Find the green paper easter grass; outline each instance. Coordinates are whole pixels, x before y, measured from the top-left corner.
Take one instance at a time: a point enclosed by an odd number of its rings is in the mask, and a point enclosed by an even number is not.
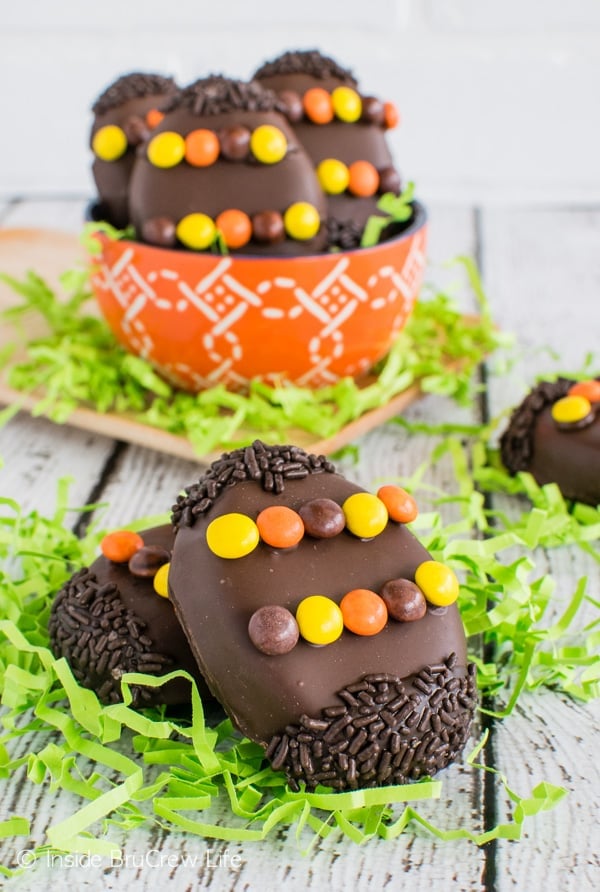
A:
[[[192,713],[189,721],[175,721],[161,710],[132,711],[129,685],[142,683],[155,686],[167,680],[132,673],[123,679],[124,703],[103,707],[92,692],[79,687],[64,659],[56,660],[47,648],[47,618],[52,596],[74,569],[92,560],[102,531],[92,528],[81,541],[67,529],[67,483],[62,480],[55,515],[22,514],[17,503],[4,499],[0,504],[0,614],[0,686],[3,702],[0,777],[21,773],[28,783],[47,785],[49,796],[61,790],[72,799],[72,814],[48,829],[48,841],[33,851],[36,858],[49,851],[83,852],[109,856],[116,851],[110,830],[113,825],[125,830],[156,824],[179,832],[235,842],[263,840],[282,827],[295,835],[304,851],[334,832],[359,845],[374,837],[391,840],[406,832],[424,833],[443,841],[466,839],[480,846],[494,839],[519,839],[526,820],[559,804],[567,791],[542,780],[524,795],[513,790],[507,778],[477,760],[486,736],[465,759],[464,771],[488,771],[512,804],[512,818],[491,827],[443,827],[414,803],[444,800],[444,781],[426,779],[410,785],[342,793],[319,789],[315,793],[290,792],[280,775],[265,766],[260,747],[234,733],[229,720],[210,728],[205,721],[202,703],[191,680]],[[536,578],[532,558],[521,556],[536,546],[576,545],[599,559],[597,548],[600,512],[561,502],[552,486],[535,490],[530,480],[503,478],[487,446],[489,429],[478,429],[467,448],[446,425],[443,437],[431,456],[432,463],[450,455],[457,483],[457,494],[439,494],[438,502],[455,502],[461,519],[444,525],[438,510],[420,515],[413,526],[432,555],[454,566],[461,579],[461,611],[471,644],[494,643],[496,658],[492,664],[475,655],[480,691],[499,706],[489,714],[507,722],[522,692],[547,687],[585,701],[598,696],[599,606],[587,591],[585,578],[576,582],[572,595],[558,619],[546,620],[554,582],[545,574]],[[476,488],[483,480],[488,489],[522,486],[523,494],[535,496],[535,506],[512,520],[486,508],[482,493]],[[26,836],[32,828],[24,815],[12,815],[0,824],[3,836]],[[27,755],[12,756],[12,748],[26,737]],[[423,467],[404,485],[419,490]],[[595,610],[594,619],[581,619],[583,606]]]
[[[46,416],[58,423],[65,423],[77,409],[85,408],[130,419],[188,441],[198,456],[245,444],[258,437],[268,442],[294,440],[293,432],[304,432],[319,440],[333,437],[353,421],[384,405],[416,384],[423,393],[444,393],[465,404],[472,395],[472,372],[483,359],[507,339],[494,328],[475,267],[470,261],[462,258],[481,316],[465,319],[450,296],[443,293],[423,293],[408,324],[367,384],[359,385],[349,378],[316,390],[289,385],[271,386],[257,381],[252,382],[247,393],[232,393],[220,384],[194,395],[176,389],[158,376],[150,364],[120,348],[104,321],[92,313],[95,305],[89,289],[87,273],[71,271],[61,278],[65,294],[58,298],[41,278],[31,271],[23,281],[0,275],[21,300],[4,312],[3,319],[15,327],[15,350],[6,349],[0,359],[5,379],[12,390],[29,396],[33,414]],[[47,333],[32,340],[27,333],[32,320],[42,320]],[[6,409],[0,419],[7,420],[18,408],[18,403]]]

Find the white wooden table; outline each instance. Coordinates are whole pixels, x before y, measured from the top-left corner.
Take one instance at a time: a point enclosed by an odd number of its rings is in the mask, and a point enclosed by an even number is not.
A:
[[[549,892],[600,888],[599,752],[600,714],[599,704],[584,705],[551,691],[523,696],[515,713],[501,724],[491,724],[484,760],[508,775],[512,786],[524,794],[543,778],[571,791],[557,808],[528,822],[520,842],[496,841],[480,848],[467,841],[442,843],[423,833],[408,832],[392,843],[376,840],[360,847],[331,835],[306,856],[300,852],[293,835],[279,834],[258,844],[233,845],[143,829],[116,839],[123,847],[123,862],[95,867],[42,862],[5,884],[9,889],[47,889],[54,885],[87,890],[121,889],[146,890],[168,881],[170,890],[346,889],[481,890],[500,892],[511,889]],[[497,324],[517,334],[514,368],[498,376],[493,357],[484,370],[487,391],[469,410],[459,410],[449,401],[428,396],[407,410],[406,418],[433,423],[452,420],[479,422],[519,402],[537,373],[578,368],[589,350],[600,358],[600,210],[585,208],[490,208],[431,206],[429,280],[441,285],[461,284],[461,270],[443,265],[460,253],[477,257]],[[141,516],[166,511],[181,486],[198,478],[199,465],[23,415],[0,430],[0,494],[17,498],[26,508],[52,511],[56,480],[64,474],[74,477],[70,500],[74,506],[101,500],[109,505],[103,516],[103,525],[120,525]],[[380,475],[410,474],[431,448],[431,438],[406,434],[399,426],[385,425],[360,438],[358,465],[342,462],[340,469],[368,488]],[[457,764],[446,772],[447,814],[437,814],[438,824],[484,826],[506,814],[507,802],[480,774]],[[0,820],[13,813],[32,816],[32,838],[26,843],[0,839],[1,862],[11,863],[18,849],[43,843],[45,826],[69,812],[68,794],[53,795],[44,787],[0,781]],[[48,227],[78,231],[85,200],[17,199],[0,202],[0,227]],[[535,555],[537,566],[554,575],[558,590],[572,591],[574,579],[587,574],[597,598],[600,588],[600,566],[574,549],[562,548]],[[443,461],[432,474],[431,483],[450,486],[451,468]],[[465,311],[471,310],[467,288],[459,288]],[[184,863],[190,853],[200,857],[195,867]]]

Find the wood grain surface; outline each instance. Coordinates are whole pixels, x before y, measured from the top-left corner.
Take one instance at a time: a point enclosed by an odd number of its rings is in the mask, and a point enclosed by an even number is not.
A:
[[[201,889],[226,890],[409,889],[413,892],[435,889],[492,892],[578,892],[600,888],[597,739],[600,732],[600,709],[549,691],[523,696],[515,713],[502,723],[492,723],[483,759],[509,777],[512,787],[523,796],[542,778],[564,786],[571,792],[555,810],[530,820],[520,842],[498,841],[479,848],[466,841],[443,844],[422,831],[406,833],[391,844],[377,839],[359,847],[333,835],[304,855],[293,834],[279,833],[261,843],[236,845],[155,829],[123,834],[114,826],[110,834],[123,848],[123,861],[98,867],[42,863],[5,884],[10,890],[44,890],[56,886],[88,890],[153,890],[165,882],[173,892]],[[441,397],[426,397],[402,410],[409,420],[436,424],[443,421],[482,422],[517,403],[537,374],[580,367],[586,352],[597,354],[600,331],[600,212],[582,208],[514,209],[432,206],[428,277],[437,284],[455,289],[464,313],[474,310],[459,267],[445,263],[460,254],[477,257],[495,318],[503,329],[516,333],[516,342],[509,369],[492,356],[482,372],[486,392],[463,410]],[[17,498],[27,508],[49,513],[53,508],[57,478],[72,475],[71,505],[102,502],[97,514],[106,526],[126,523],[140,516],[165,512],[182,486],[197,479],[201,469],[196,461],[72,427],[59,427],[23,412],[0,430],[0,495]],[[436,439],[406,432],[398,425],[382,424],[353,437],[359,461],[343,458],[338,467],[365,487],[412,473],[427,457]],[[500,786],[458,763],[444,773],[444,803],[426,803],[420,810],[443,826],[483,826],[507,813],[508,804]],[[0,861],[12,862],[18,849],[44,843],[45,827],[71,811],[70,794],[21,782],[18,775],[9,781],[0,780],[0,820],[13,813],[32,816],[30,841],[0,840]],[[12,229],[28,226],[78,231],[85,201],[37,201],[17,200],[0,205],[0,225]],[[568,599],[579,576],[587,574],[592,592],[600,590],[600,566],[591,559],[583,561],[579,549],[559,548],[534,554],[538,573],[551,573],[556,582],[556,615]],[[432,467],[426,482],[442,490],[451,488],[454,476],[448,458]],[[516,512],[527,510],[524,500],[494,497],[494,507]]]

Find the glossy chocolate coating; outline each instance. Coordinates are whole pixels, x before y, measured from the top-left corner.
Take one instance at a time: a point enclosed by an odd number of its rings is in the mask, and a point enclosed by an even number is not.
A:
[[[404,525],[390,522],[380,535],[366,542],[345,531],[330,539],[317,539],[307,536],[293,549],[277,550],[262,543],[248,556],[230,561],[211,554],[205,542],[206,527],[214,517],[238,511],[253,517],[270,504],[284,504],[295,510],[312,498],[330,498],[340,504],[359,488],[336,473],[320,473],[299,480],[287,479],[282,494],[266,493],[257,482],[246,480],[223,490],[207,513],[198,515],[192,527],[181,526],[177,532],[169,580],[173,603],[209,687],[242,733],[266,745],[274,734],[305,715],[318,716],[322,708],[342,703],[336,693],[369,672],[386,673],[409,679],[427,663],[438,664],[455,651],[460,672],[467,666],[465,637],[457,606],[429,610],[421,621],[405,624],[390,621],[379,635],[364,638],[345,630],[335,643],[315,648],[302,639],[288,654],[271,657],[259,652],[248,636],[248,623],[254,612],[263,605],[280,604],[294,613],[300,600],[312,594],[324,594],[338,601],[351,589],[364,587],[377,591],[390,579],[401,577],[413,579],[416,567],[430,555]]]
[[[152,641],[146,645],[146,653],[160,654],[164,662],[162,670],[151,674],[161,674],[178,669],[184,669],[195,678],[202,696],[211,697],[169,600],[156,594],[151,578],[132,575],[126,563],[114,563],[102,555],[93,562],[89,569],[98,585],[114,584],[123,605],[143,626],[142,634]],[[190,685],[185,679],[174,679],[167,684],[152,690],[151,696],[142,699],[140,704],[161,703],[172,705],[190,703]],[[57,643],[56,627],[61,624],[61,617],[73,603],[72,598],[61,599],[60,592],[52,609],[53,616],[50,622],[51,638],[55,655],[66,657],[75,671],[80,667],[76,641],[66,650]],[[170,552],[173,544],[173,530],[169,524],[140,532],[146,546],[159,546]],[[113,669],[107,667],[99,677],[94,677],[94,687],[99,690],[105,681],[112,681],[125,669],[129,672],[132,667],[117,664]],[[115,626],[114,618],[109,624],[109,630]],[[112,690],[118,690],[117,684]]]
[[[314,238],[304,241],[287,238],[279,242],[259,243],[253,240],[237,252],[243,254],[272,254],[299,255],[317,253],[324,249],[327,236],[325,224],[326,204],[310,160],[284,117],[276,111],[238,110],[207,115],[199,115],[184,107],[169,112],[153,132],[173,131],[185,137],[192,130],[204,128],[217,132],[234,126],[247,128],[250,132],[264,124],[273,125],[285,133],[289,149],[284,159],[275,164],[259,163],[250,158],[246,161],[231,161],[220,157],[214,164],[203,168],[191,166],[184,161],[173,168],[160,169],[152,165],[143,152],[138,155],[131,180],[130,195],[131,218],[138,234],[143,233],[146,220],[163,217],[177,222],[190,213],[201,212],[214,219],[225,209],[236,208],[251,216],[267,210],[277,210],[282,214],[292,204],[299,201],[308,202],[316,207],[323,221],[320,231]]]
[[[128,200],[130,180],[136,156],[137,146],[129,145],[125,154],[115,161],[106,161],[94,156],[92,171],[100,202],[105,212],[107,221],[118,228],[125,228],[130,222]],[[102,127],[108,125],[117,125],[126,131],[131,129],[130,119],[144,119],[147,112],[157,107],[168,98],[168,93],[132,98],[120,105],[95,116],[90,136],[90,144],[96,132]]]
[[[314,124],[305,117],[292,124],[298,139],[312,160],[315,167],[324,159],[334,158],[348,165],[358,160],[366,160],[372,163],[377,170],[393,167],[393,159],[387,144],[384,130],[380,125],[362,121],[350,123],[335,119],[326,125]],[[378,195],[367,197],[356,197],[346,192],[338,195],[327,195],[328,216],[341,221],[353,220],[363,228],[369,216],[377,213]],[[330,92],[338,86],[349,85],[348,81],[337,77],[317,78],[300,72],[259,78],[259,82],[265,87],[276,92],[292,90],[302,96],[309,88],[320,87]]]
[[[600,418],[596,418],[590,425],[579,429],[566,430],[558,428],[552,417],[550,408],[546,408],[538,415],[533,435],[533,453],[529,470],[539,484],[556,483],[565,497],[593,505],[600,505]]]
[[[514,412],[508,427],[501,439],[501,452],[504,463],[511,472],[528,471],[540,485],[556,482],[564,497],[596,506],[600,504],[600,413],[596,413],[595,419],[588,426],[569,429],[559,427],[552,417],[551,408],[554,402],[565,395],[574,380],[560,379],[555,382],[540,382],[527,396],[523,402]]]

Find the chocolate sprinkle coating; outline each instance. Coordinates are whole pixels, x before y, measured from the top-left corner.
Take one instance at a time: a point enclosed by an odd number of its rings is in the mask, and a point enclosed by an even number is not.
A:
[[[331,247],[336,247],[345,250],[352,250],[359,247],[363,232],[364,226],[351,219],[339,220],[333,217],[328,217],[326,222],[328,245]]]
[[[224,454],[210,466],[199,482],[186,488],[173,507],[171,517],[174,528],[193,527],[197,516],[206,513],[223,490],[245,480],[256,480],[266,492],[283,492],[285,479],[302,479],[310,474],[335,473],[335,467],[326,457],[307,453],[302,448],[295,446],[269,446],[256,439],[253,444]]]
[[[214,74],[198,80],[170,97],[161,108],[166,114],[179,109],[185,109],[199,116],[211,116],[240,111],[275,111],[285,114],[285,105],[274,92],[253,81],[248,82],[232,79],[218,74]]]
[[[290,725],[271,739],[265,753],[273,769],[285,771],[291,789],[298,791],[303,783],[309,791],[321,784],[339,790],[402,784],[435,774],[456,759],[463,749],[468,738],[476,701],[476,666],[468,663],[467,673],[455,671],[456,656],[452,653],[443,664],[425,667],[411,680],[385,674],[366,675],[337,694],[344,704],[324,708],[319,718],[302,716],[298,724]]]
[[[65,657],[70,664],[75,677],[82,686],[94,690],[103,703],[121,702],[120,677],[127,672],[140,672],[152,674],[164,674],[174,663],[166,654],[157,652],[157,646],[145,633],[146,625],[134,612],[125,607],[115,583],[100,584],[91,569],[82,568],[61,589],[53,602],[49,623],[50,647],[56,658]],[[150,688],[136,685],[130,687],[135,708],[151,703],[155,692]]]
[[[153,95],[165,94],[174,92],[177,88],[173,79],[159,74],[134,72],[120,77],[106,89],[97,99],[92,107],[92,112],[97,115],[103,115],[112,109],[116,108],[133,99]]]
[[[536,385],[513,412],[508,425],[500,440],[500,452],[503,464],[512,474],[528,470],[533,454],[533,440],[536,418],[544,409],[566,395],[570,387],[574,384],[574,380],[561,377],[554,382],[542,381]]]
[[[274,59],[266,62],[255,72],[254,77],[258,79],[280,75],[301,73],[310,75],[318,79],[337,78],[352,86],[356,86],[357,82],[351,71],[340,66],[336,61],[314,49],[303,51],[287,51]]]

